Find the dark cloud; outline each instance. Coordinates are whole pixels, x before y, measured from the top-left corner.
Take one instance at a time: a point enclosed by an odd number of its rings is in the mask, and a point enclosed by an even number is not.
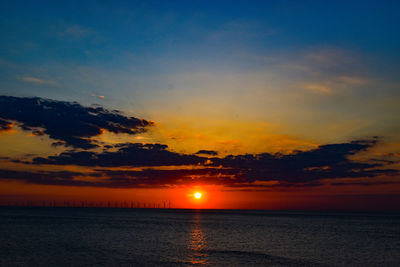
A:
[[[0,118],[0,131],[3,131],[10,130],[12,126],[12,123],[4,120]]]
[[[182,170],[162,170],[146,169],[142,171],[126,171],[104,170],[95,170],[91,172],[85,173],[65,171],[24,171],[0,169],[0,179],[7,180],[22,181],[27,183],[36,184],[76,186],[106,187],[109,188],[151,188],[172,187],[178,185],[185,185],[193,183],[199,183],[218,184],[225,185],[229,184],[229,176],[232,170],[220,170],[213,168],[203,168],[205,169]]]
[[[152,122],[122,115],[119,111],[110,111],[99,106],[85,107],[75,102],[71,102],[57,101],[39,98],[25,98],[6,96],[0,96],[0,130],[8,129],[11,125],[11,120],[19,123],[22,129],[29,131],[36,135],[41,135],[46,134],[51,138],[57,140],[57,146],[61,142],[67,146],[78,148],[90,149],[98,146],[91,138],[101,134],[103,130],[109,131],[115,133],[136,134],[145,131],[146,126],[152,126]]]
[[[245,186],[254,186],[263,187],[255,182],[272,181],[279,181],[275,186],[284,187],[295,187],[316,186],[320,185],[320,180],[327,179],[374,177],[381,175],[391,175],[398,174],[398,170],[388,169],[386,162],[359,162],[348,158],[377,144],[376,138],[371,140],[358,140],[347,143],[323,145],[309,151],[299,151],[289,154],[275,154],[263,153],[254,155],[250,154],[233,156],[208,158],[195,155],[178,153],[169,151],[167,145],[157,144],[135,144],[129,143],[119,144],[101,152],[79,151],[67,151],[56,156],[42,157],[35,157],[30,164],[76,165],[94,167],[145,167],[145,169],[136,171],[97,169],[96,171],[108,179],[109,185],[117,186],[122,183],[128,186],[162,186],[193,183],[208,184],[218,184],[232,187]],[[165,170],[155,169],[163,166],[177,166],[174,170],[169,169]],[[187,169],[188,166],[199,166],[193,169]]]
[[[208,184],[221,185],[230,186],[238,182],[233,178],[237,171],[233,169],[209,168],[187,169],[166,170],[154,169],[149,169],[140,170],[140,171],[96,170],[104,174],[108,177],[110,177],[110,181],[117,181],[119,182],[123,181],[132,183],[132,182],[138,186],[149,186],[153,187],[162,186],[170,186],[194,184]]]
[[[237,184],[231,185],[225,189],[223,190],[226,191],[239,191],[256,192],[275,191],[279,189],[283,189],[284,190],[288,188],[301,188],[314,187],[323,186],[324,184],[320,182],[316,182],[296,183],[290,183],[282,181],[279,182],[271,184],[259,185],[261,184]]]
[[[400,181],[375,181],[373,182],[337,182],[331,183],[331,185],[336,186],[354,186],[352,185],[361,186],[368,186],[385,185],[396,184],[400,184]]]
[[[350,160],[349,156],[354,155],[375,145],[377,140],[360,140],[347,143],[323,145],[315,149],[304,151],[298,151],[288,155],[266,153],[251,155],[228,156],[223,158],[208,158],[169,151],[167,145],[155,144],[119,144],[108,148],[115,151],[108,150],[101,152],[75,151],[68,151],[56,156],[51,156],[47,158],[33,158],[33,164],[76,165],[92,167],[88,173],[69,172],[65,171],[55,172],[29,172],[4,170],[0,171],[0,179],[7,179],[22,180],[29,183],[60,185],[104,187],[117,188],[140,188],[173,187],[179,185],[202,184],[211,184],[247,190],[266,190],[277,187],[286,188],[315,187],[323,184],[322,179],[359,178],[369,178],[381,175],[391,176],[400,174],[397,170],[387,169],[385,163],[367,163]],[[359,181],[353,183],[331,182],[333,186],[351,185],[368,185]],[[145,167],[138,170],[116,170],[117,167]],[[386,182],[374,181],[375,185],[380,184],[386,184]],[[82,176],[91,177],[91,179],[78,179]],[[269,181],[276,181],[272,184],[262,183]],[[176,166],[172,169],[162,166]],[[104,168],[93,168],[97,166]]]
[[[288,155],[264,153],[255,155],[249,155],[228,156],[222,159],[214,159],[214,164],[232,168],[238,170],[237,178],[244,179],[249,182],[274,180],[294,183],[315,181],[323,179],[334,178],[374,177],[383,173],[397,173],[397,171],[388,169],[382,170],[377,168],[385,166],[383,163],[368,163],[353,161],[348,157],[376,145],[377,139],[371,140],[363,140],[353,141],[349,143],[322,145],[315,149],[306,151],[298,151]]]
[[[77,172],[61,171],[55,171],[51,172],[43,171],[36,172],[32,171],[20,171],[14,170],[0,169],[0,179],[9,180],[23,181],[29,183],[35,184],[58,185],[72,185],[74,182],[73,178],[83,174]]]
[[[218,154],[218,152],[211,150],[200,150],[194,154],[210,155],[213,156],[217,156]]]
[[[116,167],[125,166],[173,166],[203,164],[208,159],[194,155],[181,154],[167,150],[168,146],[160,144],[127,143],[125,144],[116,145],[117,151],[110,151],[106,150],[102,152],[80,151],[69,151],[62,153],[57,156],[50,156],[46,158],[40,157],[35,157],[31,163],[35,164],[75,165],[88,166]]]

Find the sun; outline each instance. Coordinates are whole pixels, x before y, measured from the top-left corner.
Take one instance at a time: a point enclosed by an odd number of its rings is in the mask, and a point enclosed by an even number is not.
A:
[[[194,195],[194,196],[196,199],[200,199],[202,196],[203,195],[199,192],[196,192]]]

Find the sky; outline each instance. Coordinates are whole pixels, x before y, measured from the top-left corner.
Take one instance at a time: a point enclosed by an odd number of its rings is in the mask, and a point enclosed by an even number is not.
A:
[[[168,200],[175,208],[369,210],[398,210],[400,203],[400,34],[399,2],[394,1],[239,1],[84,1],[2,1],[0,18],[0,204],[28,201],[74,201],[164,203]],[[194,192],[202,192],[202,198],[194,199]]]

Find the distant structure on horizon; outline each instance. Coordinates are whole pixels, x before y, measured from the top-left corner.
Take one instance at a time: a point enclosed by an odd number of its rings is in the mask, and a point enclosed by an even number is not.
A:
[[[172,204],[170,200],[166,201],[162,201],[162,203],[154,202],[150,202],[118,201],[113,202],[109,201],[72,201],[58,201],[54,200],[50,201],[40,201],[25,200],[21,201],[9,201],[5,203],[0,203],[0,206],[17,207],[54,207],[77,208],[113,208],[136,209],[172,209]]]

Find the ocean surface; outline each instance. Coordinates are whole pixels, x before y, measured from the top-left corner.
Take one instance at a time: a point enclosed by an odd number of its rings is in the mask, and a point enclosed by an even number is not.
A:
[[[90,208],[10,208],[2,207],[0,211],[0,266],[189,266],[194,265],[219,266],[400,266],[400,214],[291,212],[227,210],[122,209]]]

